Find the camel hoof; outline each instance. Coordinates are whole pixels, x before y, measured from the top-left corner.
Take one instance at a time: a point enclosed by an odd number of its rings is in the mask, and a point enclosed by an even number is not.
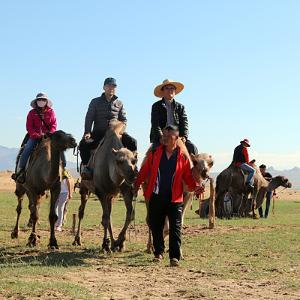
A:
[[[36,236],[38,235],[32,233],[29,237],[28,240],[27,246],[31,247],[35,247],[39,241],[39,236]]]
[[[71,244],[74,246],[81,246],[81,240],[80,236],[75,236],[74,242]]]
[[[11,233],[11,239],[17,239],[18,237],[18,231],[17,230],[13,230]]]
[[[102,251],[105,253],[109,253],[108,254],[112,253],[112,251],[110,247],[110,240],[108,239],[103,239],[102,247]],[[115,240],[113,243],[114,244],[116,244]],[[113,247],[115,247],[114,245]]]
[[[50,239],[48,246],[48,248],[52,250],[59,249],[59,246],[58,246],[56,238],[52,238],[54,239]]]

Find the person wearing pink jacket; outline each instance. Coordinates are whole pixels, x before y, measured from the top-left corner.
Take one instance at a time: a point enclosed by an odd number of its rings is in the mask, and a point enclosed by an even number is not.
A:
[[[25,183],[25,168],[29,157],[31,153],[37,144],[45,135],[55,133],[57,126],[56,117],[54,111],[51,107],[52,107],[52,101],[48,98],[46,94],[42,93],[38,93],[35,99],[31,101],[30,105],[33,109],[28,112],[27,118],[26,127],[29,137],[25,145],[22,153],[20,157],[19,171],[16,175],[16,181],[20,183]],[[63,165],[65,165],[65,160],[63,157]]]

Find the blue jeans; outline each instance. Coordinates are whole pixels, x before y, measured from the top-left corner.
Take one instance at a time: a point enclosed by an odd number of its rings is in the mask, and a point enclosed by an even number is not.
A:
[[[270,191],[266,193],[266,203],[265,214],[265,218],[267,218],[269,213],[270,204],[273,192],[271,191]],[[263,217],[263,210],[262,206],[258,208],[260,217]]]
[[[25,168],[29,157],[34,148],[37,144],[38,143],[38,139],[32,139],[30,137],[24,147],[24,149],[21,155],[20,160],[19,166],[21,170],[22,169]]]
[[[255,173],[255,169],[246,163],[244,163],[241,166],[240,165],[241,169],[248,172],[248,176],[246,182],[246,184],[250,184],[253,185],[253,178]]]

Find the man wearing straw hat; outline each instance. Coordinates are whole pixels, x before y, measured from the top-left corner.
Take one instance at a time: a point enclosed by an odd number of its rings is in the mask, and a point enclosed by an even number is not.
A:
[[[174,100],[175,95],[179,94],[184,88],[184,84],[167,79],[162,83],[155,87],[154,92],[155,96],[162,99],[158,101],[152,105],[151,117],[151,123],[150,142],[153,143],[155,149],[159,144],[163,134],[162,129],[168,126],[177,126],[179,130],[179,136],[185,144],[189,152],[193,154],[198,154],[198,151],[196,147],[188,138],[188,120],[184,105]]]

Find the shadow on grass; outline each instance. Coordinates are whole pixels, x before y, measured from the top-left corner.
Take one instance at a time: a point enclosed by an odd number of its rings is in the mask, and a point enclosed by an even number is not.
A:
[[[0,267],[21,265],[34,266],[56,266],[60,267],[83,266],[88,266],[92,264],[87,259],[103,259],[108,258],[104,255],[100,255],[99,249],[82,249],[74,251],[62,251],[58,250],[54,251],[43,251],[35,249],[22,250],[18,252],[16,251],[9,251],[8,248],[0,248]],[[15,248],[10,250],[16,250]]]

